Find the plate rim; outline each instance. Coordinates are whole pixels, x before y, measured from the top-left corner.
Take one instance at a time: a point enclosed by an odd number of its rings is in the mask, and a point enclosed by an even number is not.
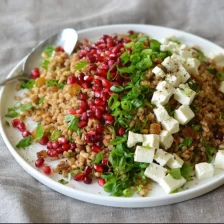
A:
[[[2,114],[2,108],[0,111],[0,132],[3,140],[10,152],[21,167],[33,177],[40,182],[50,188],[60,193],[70,197],[76,199],[87,202],[100,205],[104,205],[116,207],[153,207],[163,205],[171,204],[188,200],[195,198],[211,191],[215,189],[224,184],[224,174],[216,179],[199,186],[179,192],[175,194],[171,194],[163,196],[155,197],[130,198],[120,197],[115,197],[104,195],[99,195],[87,192],[82,191],[63,185],[59,183],[47,176],[43,174],[38,170],[33,167],[20,156],[15,148],[11,144],[4,130],[3,123],[2,121],[4,117]],[[177,32],[184,35],[190,36],[214,45],[220,49],[220,51],[224,52],[224,49],[218,45],[206,39],[196,35],[183,31],[171,28],[160,26],[140,24],[114,24],[112,25],[108,25],[100,26],[79,30],[77,34],[80,34],[91,31],[95,31],[107,28],[125,27],[125,28],[129,27],[134,29],[134,27],[151,28],[167,30]],[[7,77],[11,77],[15,74],[17,70],[21,70],[22,64],[27,56],[26,56],[16,64]],[[3,86],[0,92],[0,100],[1,102],[6,88],[7,87]]]

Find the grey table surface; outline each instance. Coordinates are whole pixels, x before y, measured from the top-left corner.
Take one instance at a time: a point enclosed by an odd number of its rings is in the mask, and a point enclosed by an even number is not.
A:
[[[63,28],[69,27],[73,27],[78,30],[90,27],[109,24],[129,23],[150,24],[164,26],[179,29],[199,35],[224,47],[224,1],[212,0],[197,0],[186,1],[180,0],[176,1],[148,0],[79,0],[75,1],[69,0],[62,1],[58,0],[0,0],[0,73],[1,79],[5,77],[17,62],[22,58],[40,41],[55,33]],[[46,222],[58,223],[69,222],[113,223],[122,222],[128,223],[135,222],[139,223],[150,222],[173,222],[177,223],[190,222],[224,222],[224,216],[223,212],[224,204],[224,186],[221,187],[205,195],[192,200],[172,205],[150,208],[133,209],[129,208],[115,208],[91,204],[69,198],[50,189],[38,182],[22,169],[17,163],[9,152],[1,137],[0,138],[0,222],[24,222]]]

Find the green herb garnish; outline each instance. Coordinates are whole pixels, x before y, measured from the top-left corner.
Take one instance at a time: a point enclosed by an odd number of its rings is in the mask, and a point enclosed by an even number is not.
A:
[[[19,113],[14,109],[16,108],[8,108],[8,112],[5,114],[5,118],[6,117],[14,118],[19,116]]]
[[[98,164],[102,161],[103,157],[103,153],[101,152],[99,152],[96,156],[95,160],[91,163],[96,164]]]
[[[75,67],[75,69],[81,71],[87,64],[88,66],[88,62],[84,61],[81,61],[77,63]]]
[[[59,180],[58,181],[58,182],[64,185],[68,184],[69,182],[63,179]]]
[[[10,123],[6,120],[5,122],[6,126],[10,127]]]
[[[60,83],[56,80],[46,80],[46,85],[49,87],[56,86],[61,89],[63,89],[65,84],[64,83]]]
[[[203,137],[202,141],[202,145],[206,148],[206,152],[207,162],[210,163],[212,162],[212,158],[215,152],[215,147],[213,147],[205,142],[205,140]]]
[[[48,46],[44,49],[44,53],[49,57],[51,57],[56,48],[55,46]]]
[[[44,135],[44,130],[43,126],[39,123],[36,130],[35,136],[35,140],[40,140]]]
[[[55,140],[56,142],[61,135],[61,132],[58,130],[54,130],[51,135],[50,138],[50,140],[54,142]]]
[[[182,178],[181,174],[181,170],[178,168],[174,169],[172,169],[167,172],[175,179],[178,180]]]
[[[65,116],[65,121],[69,122],[68,123],[68,130],[70,130],[78,133],[79,135],[80,131],[80,128],[78,126],[79,119],[73,115],[69,115],[71,114]]]
[[[192,143],[192,138],[186,137],[188,138],[184,139],[178,147],[179,148],[181,148],[185,146],[188,147],[190,147]]]
[[[41,97],[39,100],[39,104],[43,104],[44,102],[44,97]]]
[[[21,111],[26,111],[32,108],[34,106],[31,104],[25,104],[22,108],[21,106]]]
[[[27,80],[21,83],[21,88],[24,89],[30,89],[34,86],[35,82],[35,81],[31,79],[32,80]]]
[[[192,170],[193,172],[193,167],[189,164],[184,164],[180,170],[181,170],[181,174],[187,181],[191,181],[192,180],[191,176]]]
[[[32,136],[31,135],[27,137],[19,141],[19,143],[15,146],[18,148],[24,148],[30,146],[32,142]]]

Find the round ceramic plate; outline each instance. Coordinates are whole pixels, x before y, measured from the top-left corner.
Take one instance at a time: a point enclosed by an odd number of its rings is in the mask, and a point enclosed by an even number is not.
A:
[[[53,173],[51,176],[46,176],[33,165],[36,158],[36,152],[44,147],[37,145],[33,145],[29,148],[20,150],[16,149],[15,146],[21,138],[21,134],[17,130],[5,125],[6,120],[10,122],[11,120],[5,117],[8,107],[12,107],[17,102],[13,99],[15,95],[23,95],[22,91],[18,92],[14,91],[16,83],[12,83],[1,89],[0,102],[1,102],[0,115],[0,130],[2,137],[11,153],[19,164],[31,175],[43,184],[60,193],[76,199],[92,203],[110,206],[123,207],[149,207],[170,204],[191,199],[206,193],[218,187],[224,183],[224,171],[220,170],[216,170],[213,177],[199,182],[194,180],[186,184],[183,189],[179,193],[167,195],[158,184],[154,184],[151,192],[145,198],[135,195],[129,198],[117,197],[112,197],[103,191],[103,188],[96,183],[90,185],[86,185],[83,183],[79,183],[72,180],[68,185],[63,185],[57,182],[62,177]],[[191,34],[176,30],[162,27],[146,25],[111,25],[87,29],[85,30],[79,31],[79,40],[86,38],[93,41],[98,39],[104,34],[125,33],[130,30],[146,33],[152,38],[160,40],[173,35],[180,39],[182,43],[185,43],[189,45],[199,45],[207,55],[220,52],[224,53],[224,50],[220,47],[204,39]],[[22,59],[10,73],[8,77],[19,75],[24,59]],[[26,122],[29,131],[31,130],[33,125],[37,125],[31,121]],[[56,161],[47,161],[52,167],[56,166]]]

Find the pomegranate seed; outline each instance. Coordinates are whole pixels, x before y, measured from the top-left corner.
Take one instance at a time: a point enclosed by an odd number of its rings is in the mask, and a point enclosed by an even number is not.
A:
[[[43,136],[40,140],[39,143],[42,145],[47,145],[47,144],[49,140],[47,136]]]
[[[45,166],[42,168],[43,172],[47,175],[50,175],[51,173],[51,168],[49,166]]]
[[[108,63],[109,68],[110,68],[117,62],[114,60],[109,60]]]
[[[35,166],[38,168],[40,168],[43,164],[45,160],[42,158],[38,158],[35,163]]]
[[[91,136],[96,135],[96,130],[89,130],[87,133],[87,135]]]
[[[85,174],[83,173],[79,173],[75,175],[74,178],[75,181],[83,181],[85,176]]]
[[[114,119],[112,115],[110,114],[104,114],[103,117],[105,120],[113,120]]]
[[[61,144],[66,144],[68,141],[69,140],[65,137],[59,137],[58,139],[58,143]]]
[[[107,158],[103,158],[101,163],[103,164],[101,165],[108,166],[108,162]]]
[[[111,82],[106,79],[103,79],[102,82],[103,87],[110,89],[109,88],[113,85],[110,83]]]
[[[15,127],[20,131],[22,132],[26,131],[26,127],[24,122],[22,122],[20,123]]]
[[[92,170],[90,166],[86,166],[84,172],[87,176],[88,175],[92,172]]]
[[[102,148],[102,142],[98,141],[99,142],[95,142],[95,145],[100,148],[101,146]]]
[[[103,92],[101,95],[103,101],[106,102],[109,98],[109,94],[107,92]]]
[[[123,135],[125,132],[125,128],[124,127],[120,127],[118,130],[118,134],[121,136],[123,136]]]
[[[108,63],[101,63],[100,68],[101,69],[103,69],[108,70],[109,68]]]
[[[92,63],[96,62],[96,57],[89,53],[89,54],[86,55],[86,60],[88,63]]]
[[[95,64],[90,64],[89,67],[89,71],[95,71],[97,69],[97,65]]]
[[[100,164],[94,164],[94,170],[98,172],[103,172],[104,170],[102,165]]]
[[[105,124],[112,125],[113,125],[114,121],[115,120],[107,120],[106,119]]]
[[[25,138],[31,135],[32,134],[28,131],[26,131],[22,132],[23,139],[24,138]]]
[[[85,142],[87,143],[91,143],[92,141],[91,136],[87,135],[84,137]]]
[[[80,73],[77,78],[80,84],[84,83],[84,75],[85,77],[84,73]]]
[[[106,46],[106,44],[102,43],[103,44],[99,44],[97,47],[100,49],[104,49]]]
[[[73,115],[80,114],[84,113],[86,111],[82,109],[74,109],[72,108],[68,110],[68,113]]]
[[[92,151],[97,153],[101,152],[101,150],[98,146],[94,145],[92,147]]]
[[[90,118],[95,118],[95,114],[91,111],[87,111],[87,117]]]
[[[102,91],[102,88],[98,86],[92,86],[92,90],[95,92],[96,91]]]
[[[52,146],[52,142],[49,141],[47,144],[47,149],[55,148],[53,147]]]
[[[98,76],[105,77],[107,76],[107,70],[102,69],[98,68],[97,69],[95,74]]]
[[[79,93],[78,95],[78,99],[85,101],[89,98],[88,97],[87,95],[83,93]]]
[[[64,144],[63,143],[62,148],[64,151],[68,151],[70,149],[70,145],[68,144]]]
[[[104,125],[100,124],[99,122],[96,126],[96,132],[100,134],[103,133],[104,129]]]
[[[82,88],[87,89],[91,87],[91,84],[89,83],[84,83],[80,86],[82,86]]]
[[[20,119],[13,119],[12,122],[13,127],[16,128],[17,127],[19,123],[21,123]]]
[[[92,82],[94,77],[91,75],[87,76],[84,76],[84,81],[88,82]]]
[[[86,56],[87,52],[86,50],[80,50],[78,54],[79,57],[82,58]]]
[[[100,44],[105,43],[105,40],[101,38],[98,40],[97,39],[97,44]]]
[[[85,176],[83,180],[84,183],[87,184],[91,184],[92,182],[92,178],[88,176]]]
[[[70,148],[68,149],[73,150],[76,148],[76,144],[74,143],[70,143],[69,146]]]
[[[105,103],[102,99],[98,98],[97,97],[94,101],[95,105],[99,106],[103,106]]]
[[[40,72],[39,68],[34,68],[31,73],[32,78],[38,78],[40,76]]]
[[[222,141],[224,136],[223,133],[219,132],[216,132],[215,134],[215,138],[221,141]]]
[[[65,150],[61,147],[60,147],[55,150],[59,153],[63,153],[64,151]]]
[[[74,84],[78,82],[78,79],[74,76],[70,76],[69,78],[68,76],[67,83],[69,85],[70,85]]]
[[[53,142],[51,144],[51,148],[56,149],[60,147],[60,145],[58,141]]]
[[[112,53],[118,53],[123,46],[123,45],[124,44],[120,43],[118,44],[112,49]]]
[[[96,99],[97,98],[101,97],[101,91],[95,91],[94,96],[95,94]]]
[[[51,149],[47,151],[48,156],[53,157],[58,157],[58,152],[56,150],[52,149]]]
[[[102,140],[102,135],[99,135],[99,134],[95,136],[94,141],[95,142]]]
[[[83,127],[87,126],[87,121],[80,121],[78,124],[79,129],[80,128],[85,128]]]
[[[88,107],[88,103],[84,101],[81,101],[80,104],[80,109],[86,110]]]
[[[64,51],[63,47],[59,46],[57,46],[55,50],[57,52],[64,52]]]
[[[104,186],[106,182],[103,178],[99,178],[98,180],[98,184],[101,186]]]
[[[93,82],[97,85],[101,86],[102,85],[102,81],[99,79],[95,79]]]
[[[107,43],[107,47],[110,48],[114,47],[115,44],[114,41],[111,41]]]
[[[83,121],[87,121],[87,112],[85,112],[80,116],[80,120]]]

